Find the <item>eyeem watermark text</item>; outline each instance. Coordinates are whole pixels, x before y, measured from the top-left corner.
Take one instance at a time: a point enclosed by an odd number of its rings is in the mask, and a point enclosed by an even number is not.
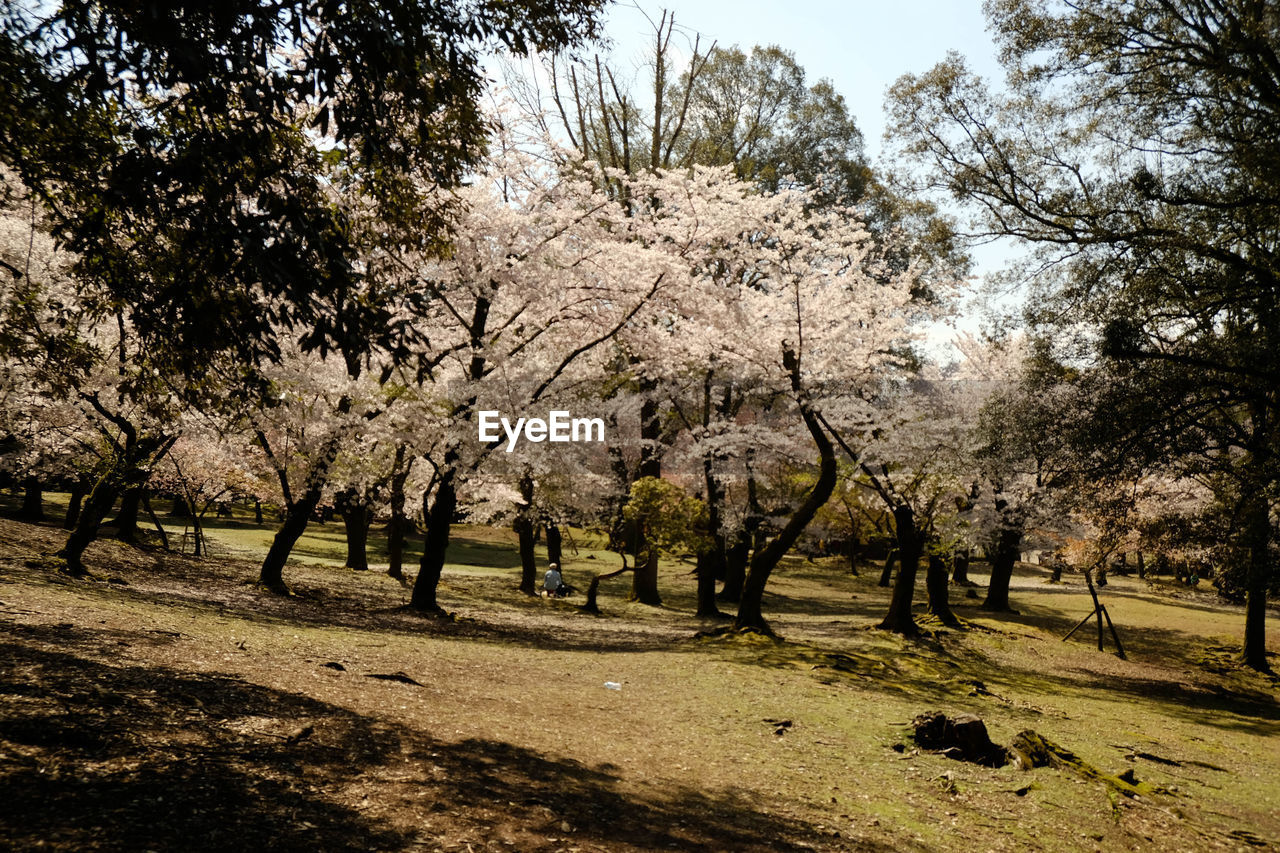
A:
[[[519,417],[514,425],[497,411],[484,410],[479,412],[478,431],[479,441],[487,443],[499,441],[503,438],[497,431],[500,426],[507,437],[506,453],[512,452],[522,433],[525,440],[536,443],[544,441],[559,442],[604,441],[604,420],[599,418],[572,418],[567,410],[550,410],[548,419]]]

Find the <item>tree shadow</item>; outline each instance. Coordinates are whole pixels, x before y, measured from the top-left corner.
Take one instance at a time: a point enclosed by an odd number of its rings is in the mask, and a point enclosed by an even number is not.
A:
[[[594,767],[493,739],[446,743],[402,722],[364,715],[312,698],[221,675],[101,661],[114,645],[139,634],[50,626],[0,625],[0,776],[6,795],[0,802],[0,833],[16,849],[204,851],[235,849],[307,850],[482,849],[557,850],[580,845],[612,850],[785,851],[849,848],[802,820],[781,814],[787,803],[738,790],[710,790],[680,783],[644,790],[625,783],[610,765]]]
[[[113,637],[62,626],[35,628],[5,625],[0,647],[4,670],[0,732],[5,797],[0,800],[0,825],[16,848],[156,850],[367,850],[402,846],[406,836],[322,796],[321,785],[353,770],[377,765],[397,746],[395,737],[364,718],[331,705],[227,677],[134,666],[114,666],[48,647],[111,646]],[[305,737],[292,735],[305,720],[315,731]]]

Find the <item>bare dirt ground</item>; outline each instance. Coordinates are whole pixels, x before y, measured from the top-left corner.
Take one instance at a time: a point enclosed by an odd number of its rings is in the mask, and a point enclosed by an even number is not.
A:
[[[197,560],[99,542],[87,554],[92,580],[67,580],[42,562],[63,536],[56,528],[0,522],[0,844],[21,850],[504,850],[531,851],[747,850],[1240,850],[1280,844],[1280,683],[1232,663],[1244,616],[1204,591],[1158,591],[1135,579],[1117,579],[1103,592],[1130,659],[1096,651],[1093,636],[1059,640],[1091,607],[1080,582],[1049,586],[1037,567],[1021,567],[1013,593],[1017,615],[984,615],[959,587],[952,598],[969,628],[910,641],[871,629],[888,602],[870,571],[857,578],[832,561],[789,561],[773,582],[765,605],[784,643],[756,637],[695,637],[715,623],[693,619],[689,567],[668,562],[663,577],[666,608],[624,604],[625,577],[606,587],[601,618],[581,614],[574,603],[521,597],[514,562],[448,568],[439,594],[454,619],[425,619],[402,609],[409,591],[382,573],[291,565],[292,597],[272,596],[248,584],[257,566],[233,557]],[[985,768],[917,750],[905,733],[913,715],[932,710],[979,713],[997,743],[1034,728],[1108,775],[1131,770],[1144,792],[1133,798],[1071,770]],[[462,543],[503,553],[502,536],[463,531]],[[584,581],[594,564],[569,560],[569,580]]]

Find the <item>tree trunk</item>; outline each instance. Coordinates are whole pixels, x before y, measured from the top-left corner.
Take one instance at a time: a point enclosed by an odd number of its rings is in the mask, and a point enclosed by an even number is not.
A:
[[[600,612],[597,601],[599,585],[602,580],[618,576],[633,569],[626,564],[625,552],[622,556],[623,564],[622,568],[614,571],[595,575],[589,584],[586,594],[586,601],[581,609],[586,612],[598,615]]]
[[[521,579],[519,591],[529,596],[537,596],[537,576],[538,572],[535,549],[535,525],[533,514],[534,482],[531,475],[526,472],[521,477],[519,487],[524,504],[516,515],[513,526],[518,538],[518,546],[521,565]]]
[[[263,562],[260,570],[259,583],[271,591],[287,595],[289,591],[283,580],[283,569],[294,546],[307,527],[311,517],[322,497],[322,488],[316,487],[305,492],[300,500],[287,508],[284,520],[274,537],[270,549]]]
[[[724,558],[724,550],[715,547],[698,554],[696,571],[697,579],[697,617],[713,618],[725,615],[718,609],[716,593],[717,575],[723,573],[723,566],[718,565]]]
[[[56,555],[65,560],[67,572],[76,577],[85,573],[82,563],[83,552],[96,537],[102,522],[110,511],[117,497],[122,493],[134,492],[141,496],[151,468],[170,450],[177,436],[138,436],[136,429],[125,419],[112,416],[111,420],[120,428],[125,440],[115,464],[98,478],[65,545]],[[134,526],[136,531],[137,503],[134,507]],[[104,411],[95,401],[95,406]]]
[[[638,543],[639,552],[645,554],[644,561],[638,564],[633,573],[633,585],[629,600],[652,606],[662,606],[662,599],[658,589],[658,572],[659,564],[658,549],[649,547],[647,542],[642,537]]]
[[[761,550],[756,551],[751,561],[734,627],[737,631],[747,629],[773,634],[762,614],[762,598],[769,576],[780,560],[794,544],[812,519],[827,501],[834,490],[837,477],[837,470],[833,447],[817,417],[810,409],[800,384],[799,362],[796,356],[784,345],[783,362],[791,376],[792,389],[796,396],[801,415],[820,455],[819,477],[806,499],[787,521],[780,532]]]
[[[724,580],[722,589],[718,596],[719,600],[737,604],[741,598],[750,551],[750,533],[744,529],[740,529],[734,535],[732,541],[725,544],[723,562]]]
[[[1146,578],[1146,572],[1145,561],[1143,552],[1139,550],[1136,555],[1136,563],[1138,576],[1141,580]]]
[[[1243,651],[1243,660],[1246,665],[1258,671],[1271,672],[1267,658],[1265,624],[1268,588],[1272,569],[1269,554],[1271,531],[1269,504],[1265,498],[1255,496],[1246,511],[1245,532],[1248,561],[1246,583],[1246,614]]]
[[[444,466],[441,471],[434,499],[427,517],[423,553],[420,562],[420,569],[414,585],[409,606],[415,610],[428,613],[443,613],[437,602],[437,590],[446,556],[453,517],[456,509],[456,494],[454,484],[456,456],[451,450],[446,456]]]
[[[740,603],[751,552],[756,536],[763,523],[763,513],[759,502],[757,482],[750,464],[754,458],[754,449],[748,448],[746,452],[747,470],[747,514],[741,529],[735,533],[733,541],[725,550],[725,580],[719,598],[725,602]]]
[[[368,505],[362,497],[354,497],[345,504],[342,514],[344,523],[347,548],[345,567],[359,571],[368,570],[367,545],[371,514]]]
[[[894,565],[899,561],[899,548],[891,548],[887,556],[878,582],[878,586],[887,588],[891,586]]]
[[[46,519],[43,507],[43,489],[41,483],[36,478],[27,478],[24,482],[24,492],[22,506],[20,512],[20,517],[29,521],[42,521]]]
[[[969,548],[960,548],[953,552],[952,561],[953,565],[952,578],[952,583],[962,586],[973,586],[973,582],[968,578],[968,570],[971,556]]]
[[[191,520],[194,540],[193,556],[198,557],[203,557],[206,553],[206,546],[203,528],[202,520],[199,513],[193,513]]]
[[[185,496],[176,496],[173,497],[169,516],[177,518],[188,519],[192,517],[194,513],[194,509],[188,500]]]
[[[941,556],[930,553],[926,573],[926,585],[929,612],[939,619],[943,624],[952,627],[959,627],[960,623],[951,610],[949,604],[948,566]]]
[[[389,576],[403,580],[403,558],[405,538],[409,522],[404,510],[406,501],[405,484],[412,468],[412,459],[406,466],[407,447],[403,444],[397,444],[389,498],[391,516],[387,527],[388,541]]]
[[[562,560],[562,534],[557,524],[550,522],[546,522],[545,527],[547,558],[549,563],[555,563],[563,569]]]
[[[142,501],[142,505],[160,537],[163,549],[166,553],[170,551],[170,545],[167,533],[156,514],[152,506],[149,495],[144,492]]]
[[[609,550],[622,551],[629,547],[627,543],[628,527],[624,517],[624,511],[628,498],[631,476],[620,446],[611,443],[608,452],[610,467],[614,479],[616,491],[610,503]],[[616,432],[617,426],[616,416],[610,415],[609,422],[611,429]]]
[[[725,539],[721,531],[721,507],[724,497],[724,491],[713,470],[713,461],[710,455],[704,455],[703,462],[704,483],[708,513],[708,532],[711,541],[709,547],[698,553],[696,570],[697,580],[697,616],[711,618],[723,615],[716,604],[716,585],[718,580],[725,576]]]
[[[264,523],[261,500],[255,498],[254,504],[255,524],[260,525]]]
[[[923,545],[916,528],[913,508],[906,503],[893,507],[896,532],[899,569],[893,588],[889,610],[879,628],[910,636],[919,632],[912,615],[914,591]]]
[[[399,580],[404,579],[403,568],[403,560],[405,541],[405,534],[408,522],[403,513],[403,507],[398,514],[393,507],[391,517],[387,525],[388,539],[388,575]]]
[[[143,486],[134,486],[124,491],[119,511],[115,519],[108,526],[116,528],[115,539],[129,543],[136,543],[138,536],[138,522]]]
[[[1002,528],[998,535],[998,540],[992,560],[991,575],[987,595],[981,607],[984,610],[998,612],[1014,612],[1009,603],[1009,590],[1011,579],[1018,556],[1022,535],[1021,528],[1007,526]]]
[[[83,553],[96,537],[100,524],[110,511],[116,500],[118,490],[113,484],[110,475],[104,475],[93,488],[85,502],[76,524],[63,548],[56,555],[65,560],[67,573],[78,578],[86,574],[82,561]]]
[[[529,596],[537,596],[537,579],[538,569],[536,561],[534,523],[526,516],[519,514],[512,525],[518,537],[518,547],[521,564],[521,579],[519,587],[519,591]]]
[[[75,528],[81,512],[83,502],[85,498],[87,491],[83,484],[78,481],[73,486],[70,494],[70,498],[65,518],[63,524],[64,528],[70,530]]]
[[[660,410],[651,393],[643,401],[640,413],[641,457],[637,470],[637,478],[652,477],[661,478],[661,458],[658,451],[661,434]],[[649,548],[641,531],[635,544],[635,554],[646,554],[645,561],[634,566],[632,591],[629,600],[652,606],[662,606],[662,600],[658,587],[659,561],[657,548]],[[655,382],[646,379],[641,390],[652,392]]]

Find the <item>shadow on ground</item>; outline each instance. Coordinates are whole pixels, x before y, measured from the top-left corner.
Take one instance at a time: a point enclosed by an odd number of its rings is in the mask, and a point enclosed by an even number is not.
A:
[[[0,832],[14,849],[205,851],[233,849],[303,850],[484,849],[550,850],[585,843],[621,851],[650,849],[787,851],[831,848],[831,840],[804,823],[771,813],[777,805],[737,791],[708,791],[672,786],[639,794],[625,788],[607,766],[594,768],[499,741],[442,742],[419,730],[241,679],[111,661],[117,650],[138,636],[58,626],[22,626],[0,622],[0,787]]]

